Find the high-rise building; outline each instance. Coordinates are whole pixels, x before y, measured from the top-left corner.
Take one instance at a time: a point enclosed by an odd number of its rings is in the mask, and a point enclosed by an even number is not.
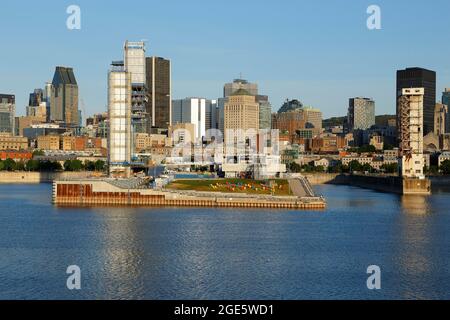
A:
[[[448,114],[448,106],[444,104],[438,103],[437,103],[435,108],[434,119],[434,130],[433,132],[438,136],[446,133],[446,129]]]
[[[131,102],[132,98],[131,73],[127,72],[122,62],[113,62],[112,67],[109,73],[108,86],[108,101],[109,123],[108,156],[109,171],[111,177],[130,177],[130,172],[132,135],[131,122]]]
[[[35,89],[33,93],[30,94],[29,98],[29,102],[28,106],[33,106],[37,107],[41,105],[42,102],[45,102],[45,98],[44,91],[43,89]]]
[[[206,123],[205,125],[206,131],[213,129],[218,129],[218,107],[217,100],[210,100],[209,99],[210,103],[206,105]]]
[[[230,96],[228,98],[228,102],[225,103],[224,110],[224,136],[225,144],[232,144],[231,137],[237,138],[235,137],[240,132],[244,133],[248,130],[254,130],[256,134],[259,129],[259,104],[256,100],[256,97],[244,89],[239,89]]]
[[[151,134],[152,128],[163,129],[168,129],[171,124],[172,115],[171,114],[171,102],[172,104],[171,95],[171,61],[160,57],[146,57],[146,72],[147,94],[146,110],[147,116],[147,132]]]
[[[79,126],[78,99],[78,85],[72,68],[68,68],[59,66],[56,69],[52,83],[51,89],[50,108],[50,121],[58,122],[69,128],[75,128]]]
[[[259,103],[259,129],[270,130],[272,126],[272,107],[269,101],[262,101],[260,102]]]
[[[258,94],[258,85],[254,83],[251,83],[246,80],[242,79],[235,79],[232,83],[228,83],[224,85],[224,98],[226,98],[232,95],[237,91],[240,89],[246,90],[250,95],[257,96]]]
[[[347,116],[348,127],[350,131],[357,130],[366,130],[371,128],[375,123],[375,103],[372,99],[366,98],[357,97],[349,99],[348,118]]]
[[[442,103],[448,107],[448,110],[450,110],[450,88],[446,88],[443,93],[442,96]],[[450,115],[447,116],[446,129],[446,133],[450,133]]]
[[[424,123],[423,134],[424,136],[433,131],[434,127],[434,113],[436,101],[436,72],[429,70],[415,67],[397,71],[397,115],[398,113],[398,98],[402,95],[403,89],[412,88],[424,88],[424,100],[423,111]]]
[[[318,109],[308,106],[306,106],[302,108],[302,110],[305,115],[306,123],[305,125],[307,129],[312,129],[312,130],[315,135],[322,133],[323,117],[322,112]]]
[[[423,169],[425,165],[423,153],[423,110],[425,90],[424,88],[411,88],[407,89],[402,89],[402,93],[398,100],[398,111],[398,125],[400,142],[400,146],[399,150],[401,159],[402,175],[409,178],[421,178],[424,176]]]
[[[139,133],[146,132],[147,126],[146,112],[145,108],[146,100],[146,61],[145,54],[146,50],[144,42],[134,42],[126,41],[124,47],[124,63],[126,71],[130,73],[132,89],[131,93],[132,93],[131,107],[132,113],[132,128],[134,132]]]
[[[33,93],[31,93],[29,99],[29,103],[26,109],[26,113],[27,117],[34,117],[38,118],[44,122],[46,121],[47,111],[47,105],[45,93],[43,89],[35,89]]]
[[[187,98],[180,100],[172,100],[172,124],[178,124],[189,123],[194,124],[195,128],[195,135],[191,139],[196,142],[201,141],[202,137],[206,137],[206,110],[211,109],[212,101],[202,98]]]
[[[15,95],[5,94],[0,94],[0,132],[4,132],[12,134],[15,134]]]

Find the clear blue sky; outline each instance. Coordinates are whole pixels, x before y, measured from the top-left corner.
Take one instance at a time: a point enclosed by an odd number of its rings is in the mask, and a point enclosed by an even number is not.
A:
[[[275,112],[286,98],[298,98],[306,104],[322,109],[325,117],[345,114],[350,96],[366,96],[376,99],[377,114],[395,113],[395,70],[410,66],[419,66],[438,71],[438,99],[445,86],[450,88],[450,2],[446,0],[420,1],[393,0],[309,1],[293,0],[266,1],[164,0],[152,1],[52,0],[30,1],[2,0],[0,24],[0,92],[16,94],[17,114],[24,114],[29,92],[52,79],[55,65],[73,66],[80,88],[80,95],[85,102],[87,114],[104,111],[106,104],[107,71],[111,60],[122,58],[122,47],[125,40],[149,39],[147,53],[172,59],[173,97],[200,96],[216,98],[221,96],[223,84],[243,74],[244,78],[259,84],[261,93],[269,95]],[[82,30],[71,31],[66,28],[66,7],[74,3],[81,7]],[[382,12],[382,30],[370,31],[366,28],[367,7],[372,4],[380,5]]]

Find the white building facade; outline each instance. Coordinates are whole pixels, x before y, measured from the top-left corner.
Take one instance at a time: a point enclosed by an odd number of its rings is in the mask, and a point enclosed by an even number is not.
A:
[[[109,128],[108,154],[109,172],[111,177],[123,177],[125,178],[130,176],[131,150],[132,135],[131,126],[131,74],[124,69],[123,66],[113,66],[113,69],[109,73],[108,94]]]
[[[215,119],[212,115],[211,110],[215,110],[215,101],[208,100],[203,98],[187,98],[180,100],[172,100],[172,123],[173,125],[185,123],[190,123],[195,125],[195,136],[193,137],[195,142],[200,141],[204,137],[206,137],[206,130],[211,128],[209,127],[213,117]],[[208,123],[207,125],[207,115],[208,117]]]

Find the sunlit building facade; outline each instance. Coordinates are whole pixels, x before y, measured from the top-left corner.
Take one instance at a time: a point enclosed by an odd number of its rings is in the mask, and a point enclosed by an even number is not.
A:
[[[125,70],[124,66],[119,63],[115,64],[113,63],[111,71],[109,73],[108,96],[109,126],[108,156],[109,172],[111,177],[129,177],[130,173],[132,132],[131,125],[131,93],[132,89],[131,82],[131,74]]]

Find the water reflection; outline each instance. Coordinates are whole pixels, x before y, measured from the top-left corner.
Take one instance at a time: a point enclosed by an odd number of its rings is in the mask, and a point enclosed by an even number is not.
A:
[[[432,291],[422,290],[418,290],[418,288],[425,288],[430,284],[426,280],[431,272],[431,263],[430,253],[433,249],[430,240],[432,236],[429,225],[427,216],[432,214],[431,207],[429,203],[430,200],[428,196],[412,195],[403,195],[401,199],[402,214],[399,226],[401,231],[399,233],[400,237],[397,246],[397,252],[398,256],[395,258],[400,275],[408,275],[399,279],[399,286],[401,286],[402,298],[407,299],[424,299],[429,298]]]
[[[414,215],[427,215],[431,213],[431,209],[429,205],[429,197],[427,196],[415,195],[406,195],[402,196],[401,201],[402,211],[407,214]]]
[[[142,243],[143,233],[137,222],[135,209],[130,208],[115,208],[117,209],[101,210],[96,212],[104,217],[104,227],[101,235],[103,246],[99,263],[103,279],[101,279],[105,294],[98,297],[105,299],[114,299],[126,297],[130,297],[137,298],[142,297],[144,291],[143,266],[142,260],[144,256],[144,248]]]

